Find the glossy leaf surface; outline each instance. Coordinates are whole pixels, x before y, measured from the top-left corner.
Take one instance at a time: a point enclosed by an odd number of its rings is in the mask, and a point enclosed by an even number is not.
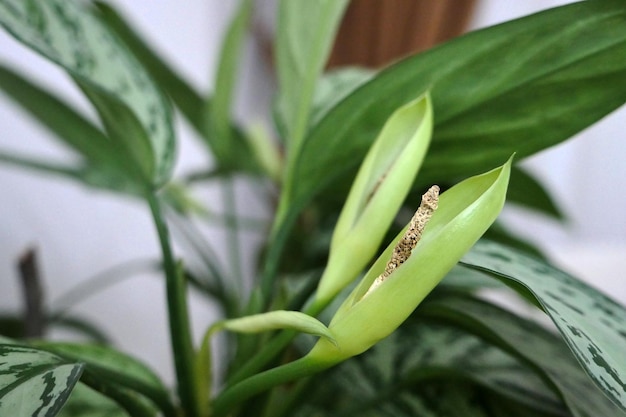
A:
[[[419,55],[406,59],[379,73],[332,109],[308,134],[298,159],[294,182],[293,199],[298,209],[341,175],[350,177],[384,121],[398,106],[415,98],[428,89],[432,94],[435,118],[434,136],[430,151],[420,174],[419,185],[473,175],[499,163],[514,152],[521,158],[565,140],[626,102],[626,9],[622,1],[605,0],[571,4],[468,34]]]
[[[492,342],[536,368],[553,387],[557,389],[573,415],[578,417],[605,416],[624,416],[623,411],[606,397],[602,391],[594,386],[592,381],[583,370],[562,340],[535,323],[516,316],[494,305],[467,297],[454,297],[425,304],[421,314],[431,318],[445,319],[450,324],[466,329]]]
[[[520,284],[533,294],[544,310],[552,319],[565,339],[568,345],[593,380],[612,400],[626,411],[626,364],[624,353],[626,346],[626,309],[599,291],[546,263],[500,245],[488,242],[480,242],[461,260],[464,265],[491,273],[505,283]]]
[[[436,412],[437,404],[445,409],[447,398],[445,391],[439,393],[441,398],[431,403],[424,393],[442,383],[449,383],[453,392],[462,386],[467,394],[479,388],[485,392],[487,397],[496,396],[511,404],[524,404],[533,409],[535,413],[544,412],[560,414],[566,411],[561,401],[533,370],[499,348],[470,333],[448,326],[410,319],[393,334],[366,353],[340,365],[327,376],[322,376],[327,383],[318,380],[310,405],[333,415],[358,416],[392,415],[399,416],[431,415],[436,416],[449,415],[441,411]],[[486,411],[478,405],[477,410]]]

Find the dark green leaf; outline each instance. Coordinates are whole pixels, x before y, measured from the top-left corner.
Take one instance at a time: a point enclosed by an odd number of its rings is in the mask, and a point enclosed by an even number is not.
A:
[[[318,124],[321,119],[340,102],[360,86],[371,79],[375,74],[372,70],[356,67],[349,67],[331,71],[320,77],[315,88],[310,119],[310,126],[314,126]]]
[[[31,169],[63,176],[108,189],[136,192],[130,185],[129,177],[137,176],[137,170],[133,169],[133,164],[99,129],[69,105],[59,98],[6,67],[0,66],[0,87],[6,94],[71,148],[84,158],[83,167],[70,167],[54,165],[46,161],[39,161],[15,155],[0,154],[0,158],[3,162]]]
[[[81,318],[75,317],[49,317],[45,317],[46,326],[66,328],[83,335],[98,343],[106,343],[110,340],[102,331],[93,324]],[[6,314],[0,314],[0,335],[16,339],[24,338],[24,325],[23,318],[16,314]]]
[[[531,209],[560,220],[564,218],[563,214],[559,209],[547,190],[532,176],[524,170],[518,167],[514,167],[511,173],[511,177],[506,201],[514,203],[526,208]]]
[[[208,119],[211,124],[213,141],[212,148],[218,161],[227,163],[237,157],[238,151],[234,139],[231,124],[231,109],[238,72],[237,70],[241,51],[252,12],[252,0],[242,0],[239,8],[228,28],[223,41],[219,58],[212,103]]]
[[[63,316],[65,317],[58,317],[48,318],[49,326],[66,329],[83,336],[96,343],[105,344],[110,343],[110,339],[109,336],[93,323],[92,323],[81,317]]]
[[[112,400],[79,382],[76,386],[66,404],[58,415],[60,417],[129,417],[129,415]]]
[[[542,261],[494,243],[480,242],[462,260],[463,264],[492,274],[505,283],[515,282],[527,288],[534,296],[557,326],[569,346],[590,376],[609,398],[626,410],[626,361],[624,361],[624,351],[626,347],[626,309],[605,295],[584,283]]]
[[[15,345],[0,344],[0,416],[25,417],[39,416],[52,417],[56,415],[64,404],[81,375],[83,368],[81,363],[69,362],[49,353],[26,347]]]
[[[521,158],[563,141],[601,118],[626,101],[626,8],[623,1],[606,0],[575,3],[469,34],[426,52],[400,62],[380,73],[333,108],[308,134],[297,161],[291,192],[294,209],[299,209],[322,189],[343,176],[350,178],[383,123],[395,109],[430,89],[434,103],[435,127],[431,149],[418,178],[418,187],[474,174],[501,163],[514,152]]]
[[[607,416],[624,416],[623,412],[604,395],[600,390],[596,388],[572,355],[563,341],[537,324],[514,315],[494,305],[467,297],[448,297],[444,299],[436,299],[424,304],[419,312],[421,316],[445,320],[449,323],[475,333],[515,355],[541,372],[549,385],[557,389],[573,415],[578,417]]]
[[[19,40],[69,72],[93,101],[108,128],[115,127],[119,131],[128,126],[129,119],[133,119],[134,132],[128,132],[124,138],[128,142],[127,149],[131,147],[134,164],[149,167],[149,181],[157,186],[168,180],[173,166],[175,141],[173,133],[170,108],[140,64],[126,50],[104,25],[85,8],[73,1],[51,0],[44,2],[25,2],[18,0],[1,0],[0,5],[0,23]],[[136,130],[141,130],[142,135],[135,136]],[[119,112],[126,109],[130,116]],[[120,125],[120,116],[124,123]]]
[[[24,329],[23,322],[22,318],[14,314],[8,313],[2,313],[0,316],[0,343],[5,343],[1,336],[8,338],[17,339],[24,337]]]
[[[472,291],[487,288],[502,288],[504,285],[494,280],[487,274],[483,272],[470,269],[457,264],[446,276],[435,289],[435,291],[440,288],[467,291]]]
[[[84,157],[94,162],[100,161],[111,153],[107,146],[108,140],[100,130],[67,104],[50,93],[8,68],[0,65],[0,87],[7,95],[55,134],[60,139]]]
[[[350,416],[373,415],[422,415],[418,410],[409,407],[412,411],[407,414],[406,408],[408,404],[422,404],[424,390],[440,382],[465,384],[468,392],[474,391],[471,386],[481,387],[492,394],[505,398],[510,402],[525,404],[533,409],[556,414],[563,414],[564,407],[561,401],[534,371],[497,347],[473,335],[455,328],[414,320],[410,320],[389,337],[378,344],[365,354],[345,362],[329,374],[321,376],[327,385],[317,390],[318,406],[325,408],[334,415]]]
[[[534,244],[528,241],[507,229],[502,223],[496,222],[492,226],[485,234],[483,237],[488,240],[490,240],[521,251],[532,256],[543,259],[547,259],[546,258],[542,251]]]

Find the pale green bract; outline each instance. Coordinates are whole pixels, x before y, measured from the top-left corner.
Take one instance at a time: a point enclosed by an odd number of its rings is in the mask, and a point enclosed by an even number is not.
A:
[[[293,311],[276,310],[269,312],[222,321],[215,324],[212,328],[213,331],[223,329],[235,332],[246,333],[256,333],[281,329],[288,329],[324,337],[334,344],[334,339],[333,335],[325,325],[315,318],[301,312]]]
[[[328,327],[335,337],[337,345],[332,345],[322,338],[304,359],[329,366],[361,353],[389,335],[400,325],[475,243],[496,219],[504,204],[512,161],[512,157],[506,164],[487,173],[467,179],[443,193],[439,200],[439,208],[435,211],[425,229],[421,238],[406,261],[396,268],[382,283],[372,290],[372,284],[385,269],[397,242],[403,235],[404,231],[394,240],[378,259],[359,284],[338,309]]]
[[[341,212],[333,233],[328,264],[318,286],[316,297],[318,301],[325,304],[354,279],[374,256],[398,211],[410,190],[430,143],[433,119],[432,104],[428,94],[424,94],[396,110],[384,125],[377,139],[372,145],[359,170]]]

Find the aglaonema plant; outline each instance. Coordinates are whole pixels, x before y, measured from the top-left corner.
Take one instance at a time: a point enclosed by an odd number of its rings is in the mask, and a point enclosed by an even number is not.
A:
[[[0,89],[79,156],[79,164],[63,166],[0,151],[1,162],[58,175],[115,193],[133,196],[149,208],[162,250],[157,266],[164,278],[175,379],[172,389],[138,359],[118,351],[92,327],[58,312],[46,312],[46,326],[72,323],[94,340],[93,344],[22,337],[19,320],[0,320],[0,397],[0,415],[15,416],[302,416],[559,416],[626,416],[625,307],[549,264],[535,249],[494,224],[506,200],[558,218],[560,213],[540,184],[513,163],[565,140],[626,102],[626,4],[616,0],[597,0],[568,5],[469,34],[376,72],[351,69],[322,73],[347,1],[278,1],[275,52],[277,86],[274,117],[280,148],[261,129],[238,126],[231,117],[237,60],[256,4],[242,0],[225,35],[212,95],[198,92],[169,67],[111,5],[99,2],[0,0],[0,24],[19,41],[65,70],[94,107],[99,118],[96,124],[52,93],[6,66],[0,66]],[[232,178],[245,173],[274,183],[280,193],[251,292],[244,289],[237,238],[238,230],[254,223],[238,213]],[[216,165],[181,178],[171,176],[177,140],[172,124],[173,107],[191,123]],[[485,286],[515,293],[553,319],[556,332],[478,297]],[[188,283],[224,312],[207,330],[199,345],[194,345],[188,318]],[[211,244],[184,219],[208,219],[226,226],[232,273],[225,273],[214,260]],[[200,180],[221,184],[227,215],[209,214],[189,185]],[[190,252],[173,253],[170,228],[177,227]],[[211,346],[224,342],[226,355],[218,357]],[[205,270],[188,269],[189,260],[200,260]],[[226,368],[223,376],[214,374],[217,360]],[[228,338],[213,339],[217,332],[229,332]]]

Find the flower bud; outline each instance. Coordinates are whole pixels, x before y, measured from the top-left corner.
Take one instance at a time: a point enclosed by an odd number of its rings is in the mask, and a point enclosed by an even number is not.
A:
[[[429,145],[432,131],[432,109],[429,95],[426,94],[396,110],[388,120],[363,161],[340,215],[332,237],[328,264],[318,287],[316,298],[323,303],[328,302],[342,289],[353,280],[374,255],[409,191]]]
[[[418,212],[410,224],[383,253],[361,281],[336,312],[329,326],[336,344],[320,339],[307,356],[316,363],[334,364],[365,351],[395,330],[476,242],[495,220],[504,205],[511,164],[510,159],[504,166],[486,173],[466,180],[442,194],[438,202],[438,209],[433,210],[437,203],[425,201],[435,195],[432,189],[425,196]],[[429,222],[425,213],[434,211]],[[421,226],[424,231],[415,239]]]

